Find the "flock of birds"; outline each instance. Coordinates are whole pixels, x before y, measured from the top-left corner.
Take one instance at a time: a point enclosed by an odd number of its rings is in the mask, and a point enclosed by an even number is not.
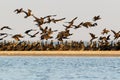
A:
[[[73,18],[73,19],[68,22],[64,22],[66,23],[64,24],[63,25],[65,29],[64,30],[59,32],[57,31],[59,30],[51,30],[53,29],[48,27],[48,26],[45,27],[42,25],[46,24],[55,23],[55,24],[59,22],[63,21],[67,18],[63,18],[57,19],[54,17],[58,15],[48,15],[44,17],[37,17],[31,12],[33,11],[29,9],[26,11],[22,9],[24,8],[19,8],[21,9],[17,9],[13,11],[17,14],[21,14],[21,13],[25,14],[24,18],[27,18],[32,16],[34,18],[34,22],[36,22],[37,27],[38,25],[39,31],[35,30],[37,29],[30,29],[25,31],[24,33],[32,38],[36,37],[36,35],[40,35],[40,39],[42,40],[46,40],[51,39],[53,38],[52,34],[55,32],[58,32],[57,37],[56,38],[58,41],[63,42],[63,39],[69,39],[69,36],[73,35],[73,33],[70,33],[70,30],[73,29],[78,29],[84,27],[88,28],[95,27],[98,25],[97,22],[97,21],[101,19],[100,15],[96,16],[93,17],[93,22],[81,22],[77,25],[74,24],[75,20],[77,20],[78,17]],[[99,43],[104,44],[108,44],[111,35],[107,33],[112,32],[114,35],[114,40],[117,40],[120,36],[120,31],[118,32],[117,32],[113,30],[109,30],[105,28],[106,29],[103,29],[101,33],[102,35],[107,34],[109,35],[107,36],[101,36],[99,37],[97,36],[93,33],[89,33],[91,37],[90,42],[91,45],[95,39],[98,39]],[[0,36],[2,36],[2,38],[0,38],[0,40],[2,40],[8,36],[10,35],[10,36],[17,41],[21,41],[22,40],[20,39],[25,37],[21,34],[16,34],[14,35],[6,33],[0,33]],[[13,29],[8,26],[4,26],[1,28],[0,29],[1,30],[7,29],[11,30]],[[33,34],[31,34],[31,32],[36,32]]]

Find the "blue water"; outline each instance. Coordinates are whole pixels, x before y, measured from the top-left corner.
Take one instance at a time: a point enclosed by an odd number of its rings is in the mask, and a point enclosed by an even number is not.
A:
[[[0,80],[120,80],[120,58],[108,58],[92,57],[88,58],[90,57],[0,57]]]

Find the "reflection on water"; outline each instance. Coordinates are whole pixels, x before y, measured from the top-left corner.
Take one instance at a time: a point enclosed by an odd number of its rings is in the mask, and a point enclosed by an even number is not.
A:
[[[93,57],[95,58],[89,57],[0,57],[0,80],[120,80],[120,58],[105,58]]]

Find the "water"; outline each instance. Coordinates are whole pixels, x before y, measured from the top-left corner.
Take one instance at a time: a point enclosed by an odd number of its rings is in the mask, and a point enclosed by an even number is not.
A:
[[[120,80],[120,58],[114,58],[116,57],[111,58],[107,58],[93,57],[57,57],[0,57],[0,80]]]

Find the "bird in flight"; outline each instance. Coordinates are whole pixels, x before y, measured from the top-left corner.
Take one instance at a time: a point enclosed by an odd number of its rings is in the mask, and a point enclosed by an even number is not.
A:
[[[55,19],[53,17],[52,22],[54,23],[65,20],[67,18]]]
[[[4,36],[1,38],[0,39],[1,40],[2,40],[8,36],[8,34],[6,33],[0,33],[0,36]],[[9,33],[9,35],[10,35],[10,34]]]
[[[110,41],[110,35],[106,36],[108,37],[103,36],[105,37],[100,36],[99,40],[101,40],[107,42],[108,42],[109,39]]]
[[[23,8],[19,8],[21,9],[17,9],[13,11],[17,13],[15,14],[18,14],[22,12],[23,12]]]
[[[4,27],[0,28],[0,30],[6,29],[13,30],[8,26],[2,26]]]
[[[77,17],[73,18],[70,22],[65,22],[69,24],[68,26],[64,25],[62,26],[66,27],[66,29],[72,28],[72,27],[74,23],[74,21],[79,17]]]
[[[32,14],[33,18],[35,18],[34,22],[37,22],[37,25],[40,26],[44,24],[45,23],[44,18],[45,20],[45,17],[41,17],[39,18],[35,16]]]
[[[113,31],[115,30],[111,30],[114,34],[114,40],[119,38],[120,36],[120,31],[118,32]]]
[[[101,19],[99,14],[98,16],[94,16],[93,19],[93,21],[96,21]]]
[[[57,15],[49,15],[44,17],[46,19],[47,17],[47,21],[43,22],[46,23],[51,23],[53,20],[54,19],[50,17],[53,17]]]
[[[50,36],[50,34],[46,33],[47,34],[42,34],[41,36],[41,40],[46,39],[47,40],[52,38],[54,37]]]
[[[0,39],[1,40],[2,40],[8,36],[9,35],[6,35],[1,38]]]
[[[32,31],[37,31],[33,29],[28,29],[30,30],[26,30],[25,33],[27,34]]]
[[[20,40],[19,38],[23,38],[25,37],[20,34],[16,34],[11,37],[13,38],[17,41],[21,41]]]
[[[73,25],[74,27],[74,29],[76,29],[80,28],[83,23],[82,22],[77,25]]]
[[[99,38],[94,35],[96,34],[90,33],[89,33],[92,39],[90,41],[91,43],[94,39]]]
[[[36,36],[39,32],[40,31],[36,32],[36,33],[32,35],[28,33],[26,34],[32,38],[36,37]]]
[[[32,14],[31,12],[33,11],[29,9],[28,10],[27,12],[23,10],[22,12],[26,14],[27,15],[23,17],[26,18],[33,15]]]
[[[83,26],[87,28],[97,26],[97,23],[88,22],[84,22],[84,24],[82,21],[82,26]]]
[[[108,34],[108,32],[111,32],[105,28],[104,28],[102,32],[100,33],[104,35],[104,34]]]

